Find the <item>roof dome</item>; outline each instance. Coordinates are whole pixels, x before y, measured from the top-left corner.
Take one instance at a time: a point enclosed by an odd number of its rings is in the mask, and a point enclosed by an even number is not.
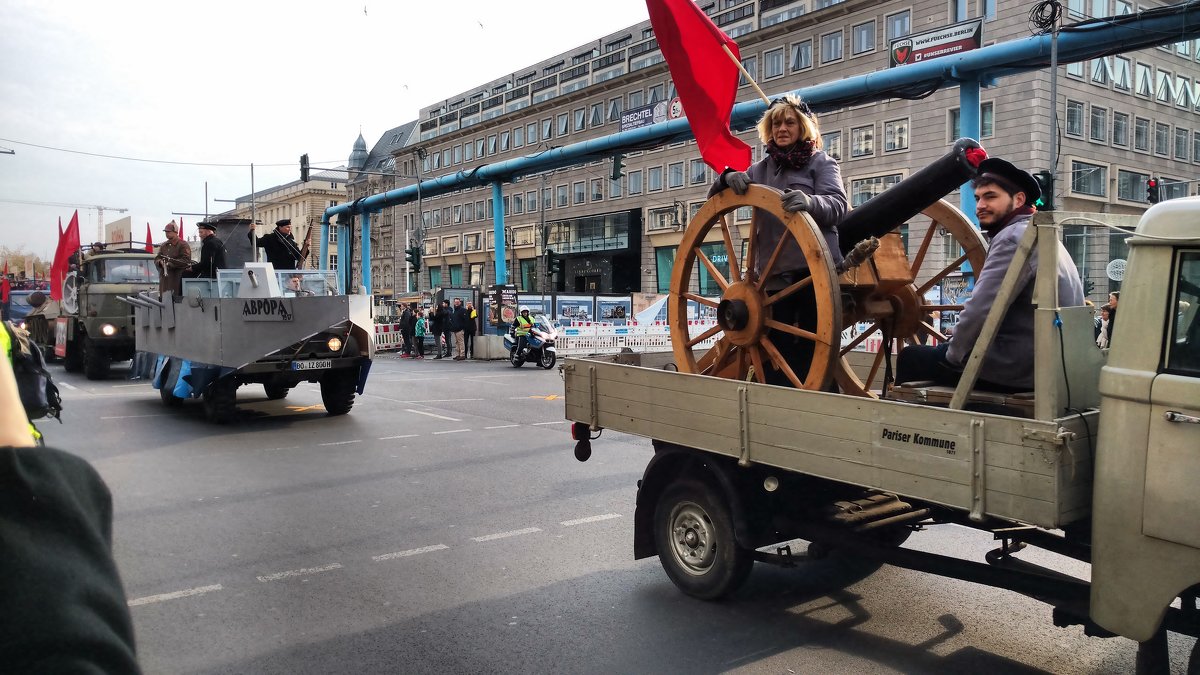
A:
[[[368,152],[365,140],[360,132],[357,139],[354,144],[353,149],[349,157],[348,165],[351,170],[361,170],[365,168],[368,157]]]

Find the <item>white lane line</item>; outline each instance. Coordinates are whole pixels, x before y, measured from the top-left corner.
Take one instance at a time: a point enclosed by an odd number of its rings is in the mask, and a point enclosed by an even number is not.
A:
[[[532,423],[533,426],[564,424],[568,422],[565,420],[557,420],[559,421],[542,422],[536,423]]]
[[[412,556],[435,551],[448,549],[449,547],[443,544],[439,544],[419,548],[373,556],[372,561],[383,561]]]
[[[314,568],[303,568],[265,575],[256,577],[259,582],[267,582],[287,578],[299,576],[303,576],[342,568],[343,566],[337,562],[332,564]]]
[[[433,435],[440,435],[457,433],[468,432],[472,430],[468,429],[456,429],[454,430],[450,430],[433,432],[432,436]]]
[[[153,417],[168,416],[165,414],[151,414],[147,415],[141,415],[119,416],[104,416],[99,419],[106,420],[132,419],[135,418],[148,418]]]
[[[320,446],[335,446],[339,445],[352,444],[361,442],[361,438],[357,440],[351,440],[335,442],[329,442],[317,444]]]
[[[141,387],[145,387],[150,386],[151,383],[147,382],[143,383],[132,384],[118,385],[113,385],[112,389],[113,388],[120,388]]]
[[[461,419],[449,417],[427,412],[411,409],[406,409],[406,412],[428,416],[444,420],[453,421],[462,421]]]
[[[406,434],[404,435],[399,435],[395,436],[383,437],[378,438],[378,440],[388,440],[410,438],[418,436],[418,434]]]
[[[76,391],[81,391],[79,388],[65,381],[62,381],[58,383],[69,389]]]
[[[518,530],[498,533],[472,538],[473,541],[480,542],[488,541],[516,536],[533,533],[542,531],[541,529],[536,527],[531,527]]]
[[[223,586],[219,584],[194,588],[180,591],[149,596],[129,600],[127,604],[131,607],[149,604],[207,593],[209,592],[223,590]]]
[[[491,426],[485,427],[485,430],[491,430],[498,429],[519,427],[519,424],[510,424],[506,425]]]
[[[561,522],[560,524],[567,527],[584,524],[603,521],[622,517],[621,514],[611,513],[593,516]]]

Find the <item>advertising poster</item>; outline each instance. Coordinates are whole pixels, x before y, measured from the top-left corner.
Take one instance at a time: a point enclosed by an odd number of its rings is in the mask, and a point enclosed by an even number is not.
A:
[[[592,296],[564,296],[557,297],[555,318],[562,325],[568,325],[573,322],[589,322],[596,321],[594,307],[594,300]]]
[[[515,319],[517,311],[517,290],[515,285],[491,285],[488,290],[488,300],[485,304],[487,307],[486,314],[489,325],[500,326],[511,324]]]
[[[632,301],[628,298],[597,298],[597,309],[599,316],[599,321],[616,325],[625,325],[632,314]]]
[[[521,295],[518,299],[518,305],[528,307],[532,315],[544,314],[550,316],[550,308],[552,304],[552,299],[550,296],[536,295]]]
[[[960,53],[980,48],[982,44],[982,18],[968,22],[939,28],[926,32],[907,36],[890,42],[890,66],[894,67]]]

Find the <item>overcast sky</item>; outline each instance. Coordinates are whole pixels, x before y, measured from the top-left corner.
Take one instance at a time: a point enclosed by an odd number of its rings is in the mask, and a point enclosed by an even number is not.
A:
[[[252,162],[257,190],[298,179],[298,156],[307,152],[315,166],[344,165],[360,130],[370,148],[385,131],[417,117],[420,108],[647,19],[645,0],[606,0],[600,5],[559,0],[456,0],[452,2],[387,2],[327,0],[209,0],[199,3],[128,0],[3,0],[0,4],[0,150],[16,154],[0,154],[0,244],[52,257],[60,215],[65,227],[74,207],[13,204],[14,200],[125,208],[128,212],[105,211],[105,222],[131,215],[136,239],[150,222],[156,242],[173,212],[204,213],[206,180],[211,214],[232,206],[218,201],[250,193]],[[96,209],[79,208],[83,241],[93,241],[98,227]],[[183,216],[188,235],[194,235],[197,216]],[[93,155],[156,160],[132,161]]]

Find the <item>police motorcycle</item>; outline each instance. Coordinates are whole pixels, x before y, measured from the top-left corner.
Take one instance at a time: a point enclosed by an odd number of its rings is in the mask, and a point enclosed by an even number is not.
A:
[[[517,350],[518,339],[515,333],[516,328],[515,321],[504,336],[504,344],[509,354],[509,360],[513,367],[520,367],[527,362],[532,362],[545,369],[552,369],[556,362],[556,342],[558,335],[557,330],[544,314],[530,315],[534,322],[527,337],[525,349],[519,354]]]

